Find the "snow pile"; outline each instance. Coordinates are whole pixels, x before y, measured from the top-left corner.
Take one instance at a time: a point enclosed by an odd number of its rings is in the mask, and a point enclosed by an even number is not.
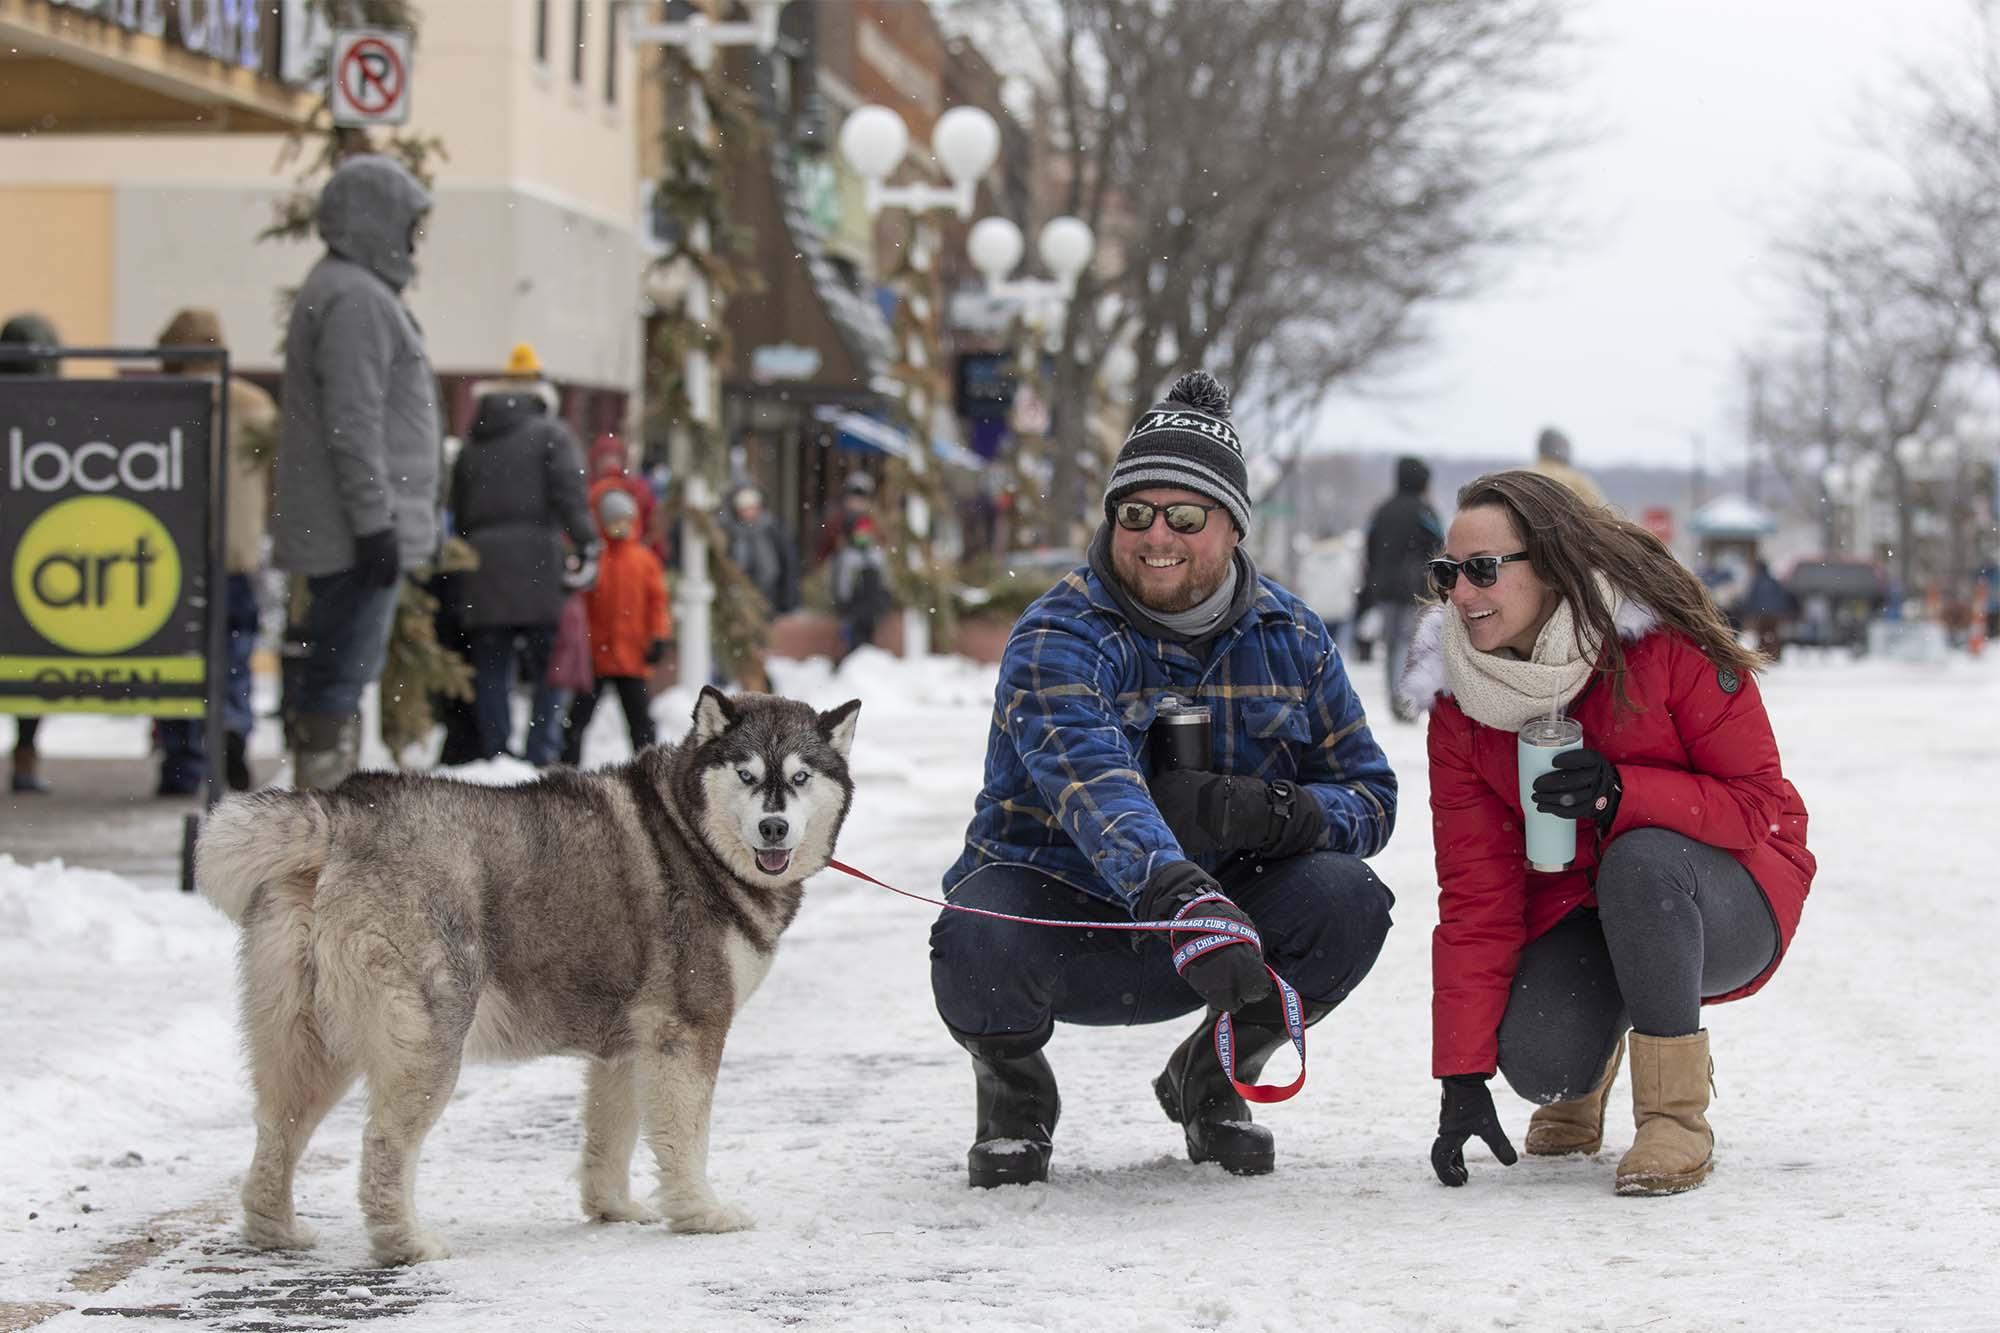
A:
[[[57,958],[73,963],[137,963],[228,958],[234,938],[229,923],[198,897],[141,890],[119,875],[66,866],[61,860],[25,866],[0,853],[0,963],[20,965]]]

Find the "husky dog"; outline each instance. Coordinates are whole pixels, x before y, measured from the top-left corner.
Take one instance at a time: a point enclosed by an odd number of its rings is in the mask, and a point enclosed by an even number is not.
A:
[[[561,769],[519,788],[485,787],[425,776],[364,772],[328,792],[270,791],[225,799],[209,819],[198,848],[198,879],[207,898],[240,924],[243,1022],[256,1101],[257,1147],[242,1189],[247,1240],[260,1247],[292,1250],[314,1243],[293,1212],[293,1173],[314,1128],[359,1074],[369,1083],[358,1193],[374,1256],[385,1265],[443,1258],[447,1247],[416,1221],[413,1184],[422,1141],[451,1096],[464,1057],[517,1059],[560,1053],[587,1057],[581,1206],[591,1219],[658,1221],[630,1196],[630,1163],[642,1126],[658,1167],[658,1207],[675,1231],[722,1232],[750,1226],[748,1215],[716,1198],[705,1176],[713,1089],[731,1020],[766,973],[778,938],[800,907],[803,880],[826,867],[853,795],[847,763],[860,701],[819,713],[800,701],[703,689],[681,744],[648,748],[624,765],[586,774]]]

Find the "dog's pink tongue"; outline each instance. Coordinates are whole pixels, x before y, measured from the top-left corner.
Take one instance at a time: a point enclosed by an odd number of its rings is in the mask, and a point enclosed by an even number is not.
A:
[[[790,851],[782,849],[762,849],[757,852],[756,858],[760,869],[768,873],[781,873],[788,868],[792,855]]]

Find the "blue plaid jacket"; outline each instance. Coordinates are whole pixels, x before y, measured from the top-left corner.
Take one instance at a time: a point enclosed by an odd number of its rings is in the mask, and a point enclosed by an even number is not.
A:
[[[1143,636],[1128,622],[1090,567],[1082,566],[1029,606],[1012,631],[1000,668],[984,774],[964,852],[942,880],[947,894],[973,871],[990,864],[1028,865],[1087,893],[1132,908],[1150,875],[1168,861],[1191,859],[1212,872],[1226,855],[1187,857],[1154,806],[1144,779],[1149,766],[1147,736],[1161,696],[1174,695],[1211,709],[1215,770],[1294,783],[1318,802],[1325,816],[1321,848],[1369,857],[1383,848],[1393,830],[1397,781],[1375,741],[1326,627],[1301,601],[1264,577],[1240,619],[1211,644],[1205,661],[1186,647]]]

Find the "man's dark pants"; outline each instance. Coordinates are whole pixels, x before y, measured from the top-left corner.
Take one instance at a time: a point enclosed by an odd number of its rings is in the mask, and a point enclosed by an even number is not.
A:
[[[385,588],[372,586],[355,570],[308,578],[309,606],[305,617],[309,650],[301,674],[299,697],[294,710],[298,715],[358,716],[364,691],[379,677],[385,665],[402,581]]]
[[[1203,1001],[1174,971],[1166,934],[1083,930],[1019,924],[944,910],[932,929],[932,975],[935,1000],[944,1022],[961,1035],[979,1037],[1046,1032],[1050,1020],[1098,1026],[1156,1023],[1199,1010]],[[1331,1008],[1343,1001],[1373,966],[1389,927],[1393,896],[1363,861],[1343,853],[1320,852],[1268,863],[1240,855],[1217,874],[1224,891],[1251,917],[1262,937],[1266,959],[1309,1003]],[[1112,922],[1132,920],[1123,909],[1021,865],[988,865],[962,880],[948,897],[955,904],[1037,918]]]

